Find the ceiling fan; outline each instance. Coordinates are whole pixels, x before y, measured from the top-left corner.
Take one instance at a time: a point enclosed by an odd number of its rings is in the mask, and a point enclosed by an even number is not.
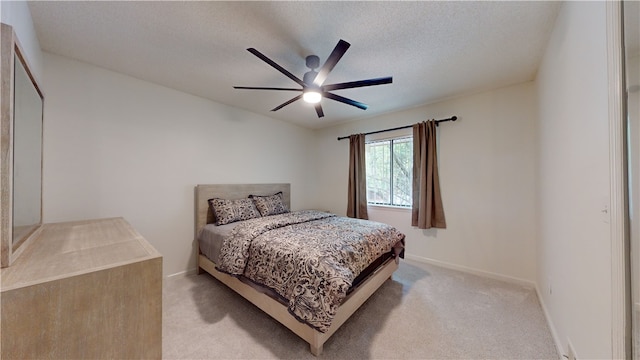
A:
[[[338,43],[320,69],[316,71],[319,66],[319,57],[315,55],[306,56],[306,66],[311,70],[305,73],[302,80],[297,77],[282,67],[254,48],[248,48],[247,50],[286,76],[303,88],[257,87],[234,86],[235,89],[267,90],[288,91],[299,91],[303,93],[270,110],[276,111],[302,98],[306,102],[314,104],[316,112],[319,118],[324,116],[323,110],[320,102],[322,98],[326,98],[350,105],[363,110],[367,109],[369,105],[332,93],[329,91],[386,84],[392,83],[392,77],[386,77],[324,85],[324,83],[330,73],[350,46],[349,42],[340,39]]]

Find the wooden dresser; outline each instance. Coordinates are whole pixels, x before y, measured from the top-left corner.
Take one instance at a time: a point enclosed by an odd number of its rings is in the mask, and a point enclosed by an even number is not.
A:
[[[1,340],[1,359],[33,359],[38,358],[61,359],[136,359],[161,358],[162,346],[162,256],[121,217],[95,220],[61,223],[44,224],[36,237],[12,266],[0,270]]]

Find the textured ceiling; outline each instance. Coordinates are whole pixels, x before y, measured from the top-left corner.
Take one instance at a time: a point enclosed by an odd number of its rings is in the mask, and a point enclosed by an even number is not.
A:
[[[42,49],[205,98],[311,128],[319,128],[358,118],[367,117],[422,105],[442,99],[532,80],[538,68],[560,5],[554,2],[231,2],[28,2]],[[293,97],[298,93],[277,91],[235,90],[232,86],[298,87],[295,83],[246,50],[252,46],[300,78],[307,70],[304,59],[308,55],[318,55],[322,64],[341,38],[352,45],[329,76],[326,84],[389,76],[393,76],[393,84],[354,89],[336,90],[337,94],[368,104],[366,111],[327,99],[322,100],[325,117],[319,120],[312,106],[299,100],[274,113],[269,110]]]

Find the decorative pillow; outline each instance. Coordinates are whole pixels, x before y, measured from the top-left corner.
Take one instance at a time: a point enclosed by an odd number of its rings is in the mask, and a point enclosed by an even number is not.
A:
[[[229,200],[217,198],[213,198],[208,200],[208,201],[215,216],[215,221],[216,225],[222,225],[238,221],[256,218],[261,216],[256,207],[251,199],[247,199]]]
[[[251,198],[255,204],[256,207],[262,216],[276,215],[289,212],[289,210],[284,203],[283,198],[283,193],[281,192],[276,193],[276,194],[268,196],[264,196],[250,195],[249,198]]]

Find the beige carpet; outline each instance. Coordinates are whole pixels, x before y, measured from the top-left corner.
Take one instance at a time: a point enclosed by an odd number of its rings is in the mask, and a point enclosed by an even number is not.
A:
[[[392,281],[387,281],[325,344],[321,358],[358,359],[559,359],[540,305],[534,290],[508,283],[429,265],[403,260]],[[307,343],[209,275],[203,274],[168,279],[164,285],[163,358],[170,359],[313,359]]]

